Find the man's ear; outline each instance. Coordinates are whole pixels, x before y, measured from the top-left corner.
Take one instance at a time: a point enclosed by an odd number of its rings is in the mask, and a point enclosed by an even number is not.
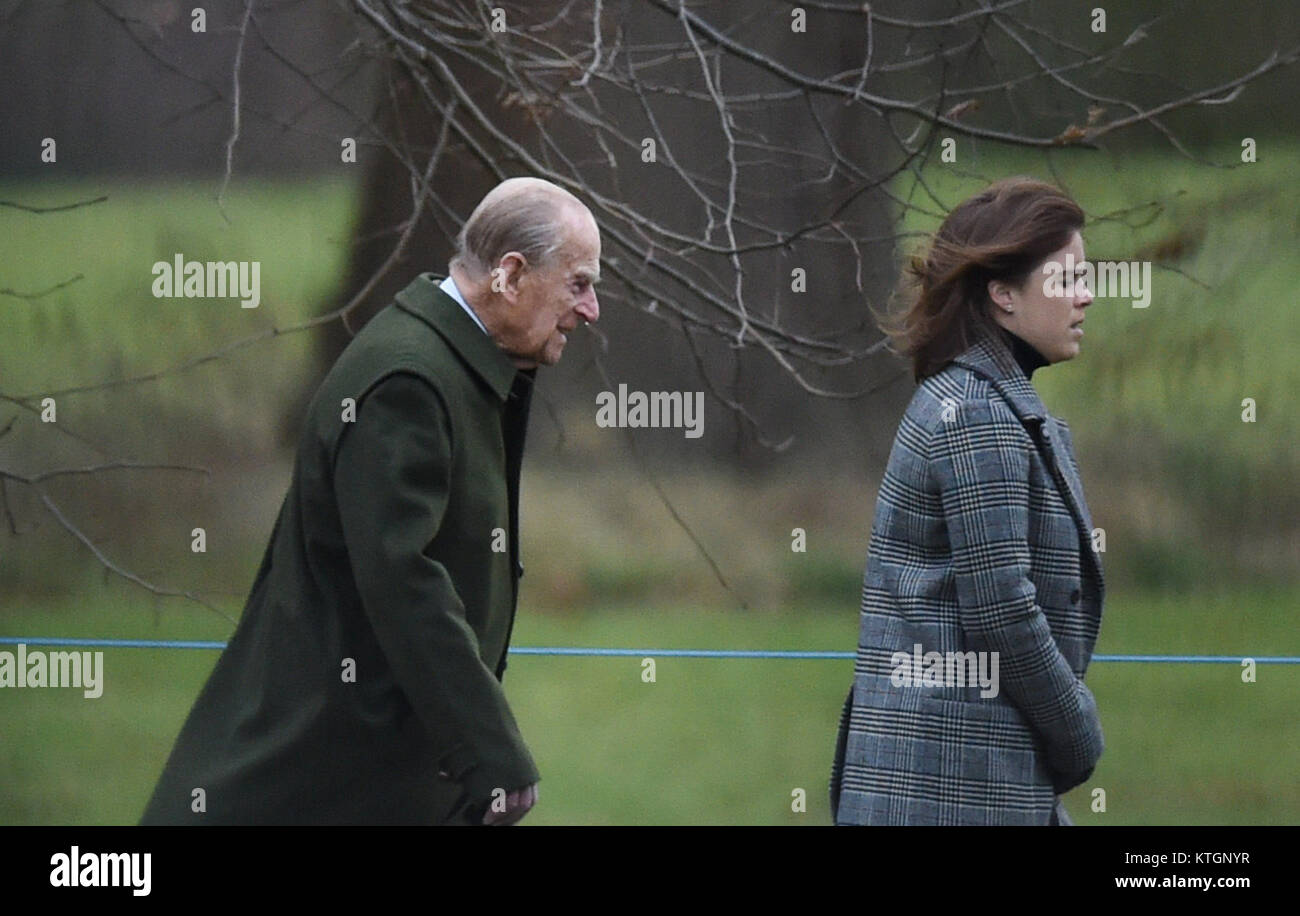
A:
[[[519,294],[519,282],[528,265],[525,256],[518,252],[511,251],[503,255],[497,266],[492,272],[491,287],[492,291],[504,297],[509,303],[513,304],[517,301]]]

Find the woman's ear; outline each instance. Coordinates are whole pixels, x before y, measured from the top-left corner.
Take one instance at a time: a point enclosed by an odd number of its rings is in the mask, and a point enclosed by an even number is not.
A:
[[[990,301],[998,308],[1010,312],[1014,307],[1014,290],[1010,285],[1001,280],[990,280],[987,285],[987,290]]]

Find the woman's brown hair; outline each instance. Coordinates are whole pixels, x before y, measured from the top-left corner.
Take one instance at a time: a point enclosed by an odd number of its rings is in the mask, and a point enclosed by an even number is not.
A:
[[[910,303],[900,314],[887,316],[880,321],[896,352],[911,359],[914,378],[918,382],[938,371],[972,344],[980,331],[998,331],[989,311],[987,284],[996,279],[1022,287],[1032,271],[1069,242],[1072,233],[1084,226],[1084,212],[1065,192],[1050,184],[1022,176],[1002,179],[958,205],[948,214],[924,254],[910,257],[905,278],[911,288]]]

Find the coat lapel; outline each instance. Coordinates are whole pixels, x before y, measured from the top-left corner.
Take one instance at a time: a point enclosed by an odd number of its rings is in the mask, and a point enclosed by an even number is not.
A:
[[[1083,488],[1070,457],[1072,446],[1068,427],[1049,414],[1035,389],[1016,363],[1013,355],[1000,336],[982,329],[972,345],[953,361],[987,378],[1009,404],[1034,439],[1041,445],[1049,468],[1073,517],[1081,538],[1082,552],[1093,569],[1100,589],[1104,589],[1104,580],[1100,562],[1092,546],[1092,522],[1083,493]]]

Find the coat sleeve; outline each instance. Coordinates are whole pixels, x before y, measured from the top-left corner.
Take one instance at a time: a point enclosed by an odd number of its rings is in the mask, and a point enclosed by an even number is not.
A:
[[[1088,779],[1103,750],[1103,738],[1094,697],[1059,651],[1029,576],[1029,451],[1022,425],[1007,406],[983,400],[963,401],[952,422],[940,422],[931,441],[931,470],[938,489],[952,552],[962,628],[970,650],[998,653],[1000,691],[1020,710],[1041,740],[1056,792],[1064,792]]]
[[[362,399],[354,422],[344,426],[334,463],[334,489],[347,551],[362,604],[395,677],[437,747],[447,750],[439,765],[463,786],[472,804],[488,801],[494,789],[514,790],[538,781],[538,772],[520,734],[498,679],[481,660],[477,636],[467,621],[464,606],[446,568],[424,552],[438,531],[448,502],[452,454],[451,425],[440,396],[428,382],[410,373],[396,373],[385,378]]]

